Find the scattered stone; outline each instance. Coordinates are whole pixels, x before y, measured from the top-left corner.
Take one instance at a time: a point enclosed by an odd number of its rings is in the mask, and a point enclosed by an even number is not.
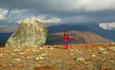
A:
[[[19,49],[13,49],[13,52],[19,52],[21,50]]]
[[[115,49],[113,49],[113,52],[115,52]]]
[[[92,57],[96,57],[96,55],[92,55]]]
[[[53,50],[55,48],[51,47],[50,50]]]
[[[39,52],[39,50],[37,49],[33,49],[33,52]]]
[[[76,51],[78,54],[83,52],[78,49],[76,49]]]
[[[104,51],[105,49],[100,47],[98,48],[100,51]]]
[[[38,49],[43,50],[43,48],[41,47]]]
[[[101,70],[101,64],[97,62],[98,63],[94,63],[93,65],[93,69],[96,70]]]
[[[76,58],[74,59],[76,63],[77,64],[87,64],[86,60],[83,58]]]
[[[4,55],[5,54],[0,54],[0,57],[3,57]]]
[[[11,53],[11,55],[15,56],[16,54],[15,53]]]
[[[22,21],[21,22],[19,26],[16,30],[10,37],[7,41],[6,45],[5,46],[9,48],[23,48],[26,47],[24,48],[31,47],[36,47],[44,45],[46,41],[47,35],[47,31],[45,27],[45,24],[41,22],[40,22],[35,18],[31,18],[33,19],[26,19]]]
[[[13,60],[13,63],[19,63],[21,60],[18,58],[17,58]]]
[[[32,57],[28,56],[25,58],[29,59]]]
[[[47,55],[46,53],[45,53],[40,55],[43,57]]]
[[[36,61],[45,59],[41,56],[35,58]]]
[[[106,51],[101,52],[104,54],[108,54],[108,52]]]
[[[38,58],[41,60],[45,59],[41,56]]]
[[[74,52],[74,50],[72,49],[69,51]]]
[[[38,67],[42,65],[38,64],[35,66]]]
[[[83,58],[77,58],[77,61],[84,62],[86,60]]]
[[[35,59],[36,61],[40,60],[39,57],[36,57]]]
[[[110,47],[111,51],[112,49],[114,53],[115,51],[115,46]]]
[[[69,54],[72,55],[74,55],[74,53]]]
[[[108,50],[107,52],[104,48],[99,47],[98,49],[101,50],[99,52],[103,54],[108,54]]]

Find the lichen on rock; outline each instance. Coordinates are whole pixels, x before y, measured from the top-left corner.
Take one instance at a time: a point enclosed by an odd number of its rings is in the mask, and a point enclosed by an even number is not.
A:
[[[45,24],[41,22],[40,22],[35,18],[29,18],[22,20],[19,25],[19,26],[16,30],[10,37],[7,41],[5,46],[7,47],[14,48],[22,48],[25,47],[23,48],[28,47],[36,47],[44,45],[46,41],[47,37],[47,29],[45,28]]]

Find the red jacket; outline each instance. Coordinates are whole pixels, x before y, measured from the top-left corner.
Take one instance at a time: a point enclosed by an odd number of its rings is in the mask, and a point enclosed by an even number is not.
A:
[[[68,36],[64,35],[63,39],[67,41],[70,39],[70,36]]]

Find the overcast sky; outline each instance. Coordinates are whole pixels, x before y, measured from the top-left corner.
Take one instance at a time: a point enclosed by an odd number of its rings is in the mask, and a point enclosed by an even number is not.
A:
[[[111,24],[115,25],[115,0],[0,0],[0,27],[5,26],[12,26],[12,25],[17,23],[21,20],[25,18],[29,18],[34,17],[38,18],[46,23],[53,24],[60,24],[64,23],[69,24],[73,24],[71,23],[77,24],[96,23],[113,23]]]

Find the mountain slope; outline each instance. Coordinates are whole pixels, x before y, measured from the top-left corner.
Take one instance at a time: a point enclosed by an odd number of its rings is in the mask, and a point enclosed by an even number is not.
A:
[[[111,43],[112,41],[104,38],[99,35],[97,35],[97,34],[92,32],[78,31],[69,31],[70,36],[71,38],[69,43],[74,44],[72,43],[83,44],[94,44],[107,43]],[[59,32],[57,33],[50,34],[48,35],[47,44],[63,44],[63,32]]]
[[[83,44],[88,43],[94,44],[101,43],[108,43],[113,42],[110,40],[114,40],[115,37],[113,36],[115,36],[113,31],[104,31],[97,26],[98,25],[92,25],[94,24],[90,25],[89,24],[87,25],[72,25],[66,24],[63,24],[59,25],[55,25],[49,26],[47,27],[48,31],[48,37],[46,45],[47,44],[63,44],[63,32],[67,30],[69,33],[70,31],[71,39],[71,43],[85,43]],[[0,33],[0,43],[3,42],[1,43],[5,43],[11,33],[5,33],[7,34],[2,33],[1,35]],[[13,30],[8,29],[11,31]]]
[[[105,30],[98,26],[100,25],[97,24],[86,24],[88,25],[83,25],[89,28],[94,32],[98,34],[107,39],[111,40],[115,42],[115,30]]]

